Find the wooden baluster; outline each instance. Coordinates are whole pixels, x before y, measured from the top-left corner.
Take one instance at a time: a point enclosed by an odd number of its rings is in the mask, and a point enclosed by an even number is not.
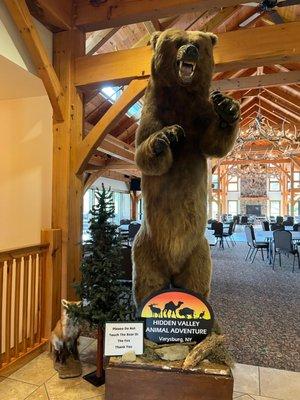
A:
[[[28,308],[28,281],[29,261],[29,256],[25,256],[24,259],[24,268],[23,289],[23,307],[22,328],[22,345],[24,353],[26,352],[27,346],[27,328]]]
[[[46,265],[46,255],[44,252],[39,254],[38,271],[38,313],[37,334],[37,343],[41,343],[42,322],[42,314],[43,310],[42,299],[42,287],[43,283],[44,269]]]
[[[5,360],[8,364],[9,363],[11,358],[11,309],[12,287],[12,273],[13,261],[12,259],[7,261],[7,279],[6,300],[6,314],[5,335]]]
[[[34,343],[34,335],[35,315],[35,300],[36,280],[36,264],[37,254],[32,254],[31,257],[31,285],[30,306],[30,346],[33,347]]]
[[[2,312],[3,294],[3,275],[4,263],[2,260],[0,263],[0,367],[1,369],[2,361],[2,336],[2,331],[3,327],[2,322]]]
[[[16,258],[16,264],[15,269],[16,267],[15,282],[15,300],[14,321],[14,343],[15,357],[17,357],[19,353],[19,322],[20,300],[20,296],[21,286],[20,282],[21,270],[21,258]]]

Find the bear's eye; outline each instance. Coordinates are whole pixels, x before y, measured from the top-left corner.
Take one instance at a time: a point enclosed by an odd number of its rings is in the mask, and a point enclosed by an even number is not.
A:
[[[199,47],[199,43],[196,42],[192,43],[199,51],[200,45]]]

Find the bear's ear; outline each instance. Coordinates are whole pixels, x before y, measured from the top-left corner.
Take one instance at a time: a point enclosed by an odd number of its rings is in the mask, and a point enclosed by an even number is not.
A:
[[[208,34],[211,40],[213,46],[215,46],[217,44],[218,40],[218,39],[217,35],[213,34],[214,33],[210,33]]]
[[[150,46],[151,46],[153,50],[155,50],[156,44],[159,37],[162,32],[158,31],[154,31],[156,32],[153,32],[150,38]]]

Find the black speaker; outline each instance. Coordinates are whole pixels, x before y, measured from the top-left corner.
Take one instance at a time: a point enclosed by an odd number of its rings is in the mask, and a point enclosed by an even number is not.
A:
[[[130,191],[141,191],[141,179],[139,178],[132,178],[130,182]]]

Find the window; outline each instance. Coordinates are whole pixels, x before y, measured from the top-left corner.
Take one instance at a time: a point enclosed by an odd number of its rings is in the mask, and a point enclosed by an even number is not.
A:
[[[212,218],[214,219],[218,219],[219,215],[218,203],[216,201],[212,201]]]
[[[115,209],[115,217],[113,222],[116,224],[120,224],[120,220],[125,219],[130,219],[130,213],[131,209],[130,202],[130,195],[129,193],[119,192],[113,192],[113,197]]]
[[[143,219],[143,200],[141,197],[138,202],[138,219],[141,220]]]
[[[274,200],[275,201],[270,201],[270,216],[274,216],[275,217],[280,215],[280,201]]]
[[[108,100],[112,103],[114,103],[121,95],[123,91],[122,87],[115,86],[115,87],[108,86],[104,86],[101,90],[101,94]],[[138,101],[129,108],[126,114],[130,117],[134,117],[137,119],[139,119],[141,115],[142,105],[141,101]]]
[[[229,200],[228,203],[228,214],[235,215],[239,214],[238,213],[238,201],[236,200]]]
[[[218,175],[217,174],[213,174],[212,177],[212,188],[215,189],[219,189]]]
[[[300,172],[294,172],[294,188],[300,188]]]
[[[83,229],[82,238],[83,242],[84,242],[90,238],[88,232],[89,228],[90,212],[94,203],[95,196],[94,195],[94,190],[92,189],[88,189],[84,195],[83,200]]]
[[[278,178],[276,177],[272,177],[272,175],[269,179],[269,191],[280,191],[280,183]]]
[[[238,191],[238,177],[236,176],[229,176],[228,179],[228,191]]]

